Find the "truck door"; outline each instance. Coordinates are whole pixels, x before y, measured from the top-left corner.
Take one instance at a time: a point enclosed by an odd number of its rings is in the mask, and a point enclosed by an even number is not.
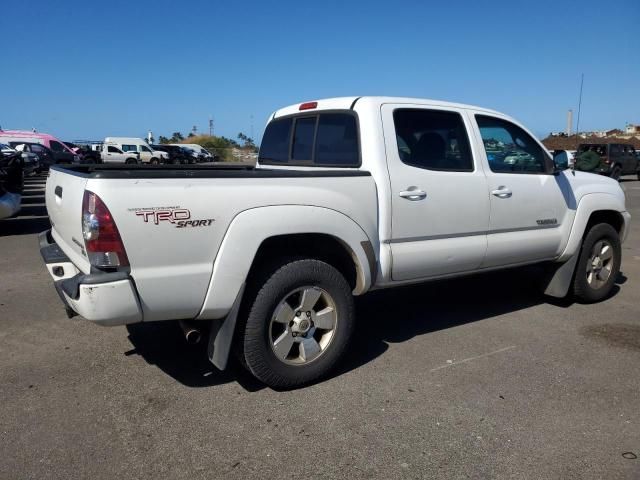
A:
[[[153,154],[150,148],[147,147],[143,145],[138,145],[138,150],[140,154],[140,158],[141,162],[147,163],[150,162]]]
[[[106,156],[103,152],[104,157],[103,160],[106,163],[125,163],[125,153],[121,151],[121,150],[114,146],[108,145],[106,151]]]
[[[488,188],[487,196],[490,202],[490,218],[487,253],[482,267],[502,266],[551,259],[559,255],[566,239],[567,226],[571,221],[575,200],[571,195],[571,190],[563,174],[552,175],[552,160],[541,145],[522,128],[507,120],[479,113],[475,117],[480,138],[485,151]]]
[[[391,243],[392,261],[392,280],[403,281],[468,271],[478,268],[483,260],[487,245],[486,232],[489,220],[489,201],[486,195],[487,186],[484,172],[479,166],[468,133],[468,121],[462,110],[409,104],[384,104],[381,109],[388,167],[391,181],[392,235]]]

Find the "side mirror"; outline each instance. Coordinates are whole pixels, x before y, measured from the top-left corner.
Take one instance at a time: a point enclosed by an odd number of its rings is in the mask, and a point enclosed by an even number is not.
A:
[[[569,166],[569,156],[565,150],[555,150],[553,158],[555,171],[559,171],[566,170]]]

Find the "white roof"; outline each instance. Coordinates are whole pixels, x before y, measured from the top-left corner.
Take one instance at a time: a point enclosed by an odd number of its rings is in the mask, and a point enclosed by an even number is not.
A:
[[[439,100],[417,98],[403,97],[367,96],[359,97],[354,96],[350,97],[341,97],[313,100],[309,100],[282,108],[273,113],[273,118],[296,113],[300,113],[300,104],[311,102],[317,102],[317,107],[308,111],[327,110],[346,110],[351,109],[355,102],[359,103],[364,102],[375,105],[379,105],[391,103],[398,104],[425,105],[441,107],[449,107],[475,110],[498,115],[504,115],[499,112],[481,107],[470,105]]]

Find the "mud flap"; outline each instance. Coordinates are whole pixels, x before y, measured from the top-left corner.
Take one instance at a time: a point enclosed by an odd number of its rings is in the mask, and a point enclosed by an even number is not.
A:
[[[558,298],[563,298],[567,296],[573,277],[575,269],[579,257],[580,249],[569,260],[553,268],[546,279],[546,286],[544,292],[547,295]]]
[[[243,284],[228,315],[223,319],[213,321],[210,333],[208,347],[208,356],[210,361],[220,370],[224,370],[227,365],[233,339],[237,317],[246,284]]]

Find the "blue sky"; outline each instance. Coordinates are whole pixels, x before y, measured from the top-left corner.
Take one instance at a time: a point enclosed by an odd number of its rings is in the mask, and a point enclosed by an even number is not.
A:
[[[101,139],[108,135],[144,136],[149,128],[156,136],[189,131],[193,125],[205,132],[210,114],[214,117],[216,134],[235,137],[240,131],[250,135],[253,115],[253,136],[260,138],[268,115],[281,106],[317,98],[352,95],[393,95],[432,98],[476,104],[502,111],[521,120],[540,136],[565,127],[567,108],[577,108],[580,73],[585,75],[581,129],[624,128],[625,122],[640,123],[640,1],[470,1],[466,2],[388,1],[234,1],[194,0],[187,2],[156,0],[74,1],[24,0],[5,2],[0,19],[2,54],[0,125],[4,128],[36,128],[64,139]]]

